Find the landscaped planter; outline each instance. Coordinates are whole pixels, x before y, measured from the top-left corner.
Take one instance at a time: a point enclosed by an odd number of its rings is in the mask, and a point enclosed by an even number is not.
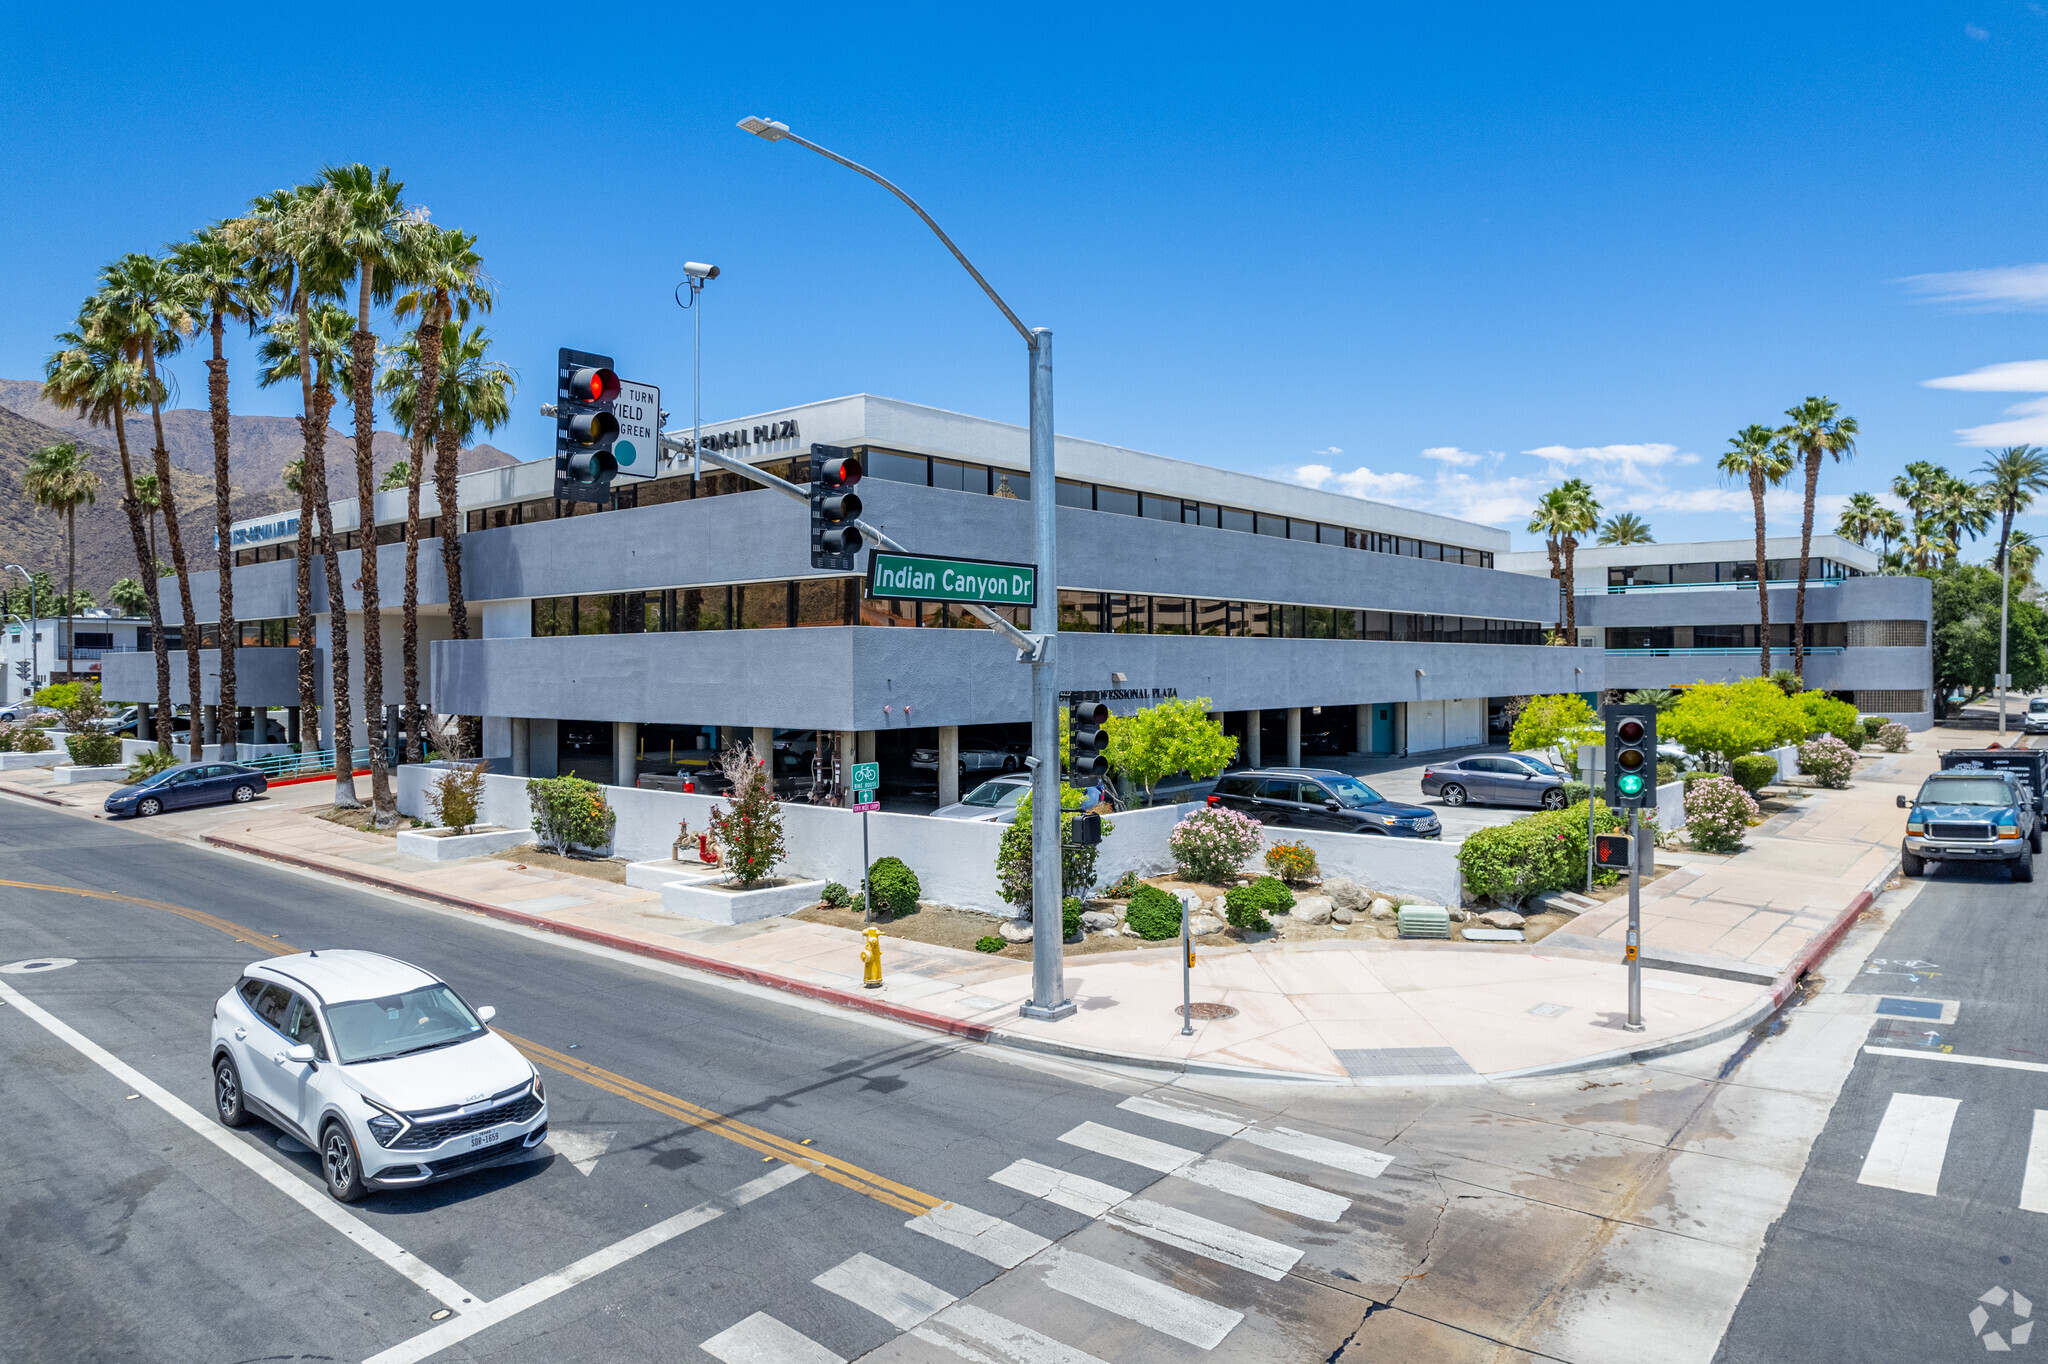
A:
[[[432,861],[447,861],[486,855],[531,843],[534,838],[532,829],[506,829],[496,826],[471,826],[471,832],[459,836],[447,829],[410,830],[398,833],[395,840],[399,851],[409,856]]]
[[[689,860],[681,861],[665,858],[628,863],[625,869],[626,883],[629,887],[657,891],[680,878],[691,879],[698,878],[713,870],[711,866],[697,860],[693,855]]]
[[[820,880],[791,880],[783,884],[747,890],[727,889],[723,877],[715,873],[673,880],[661,885],[662,904],[665,911],[706,922],[734,924],[790,914],[818,902],[827,882]]]
[[[128,778],[128,768],[120,765],[86,766],[72,764],[56,766],[53,772],[54,781],[58,784],[72,784],[101,781],[116,781],[126,785]]]
[[[10,751],[0,752],[0,771],[18,770],[39,767],[55,767],[69,764],[70,759],[67,750],[60,744],[50,750],[37,753],[26,753]]]

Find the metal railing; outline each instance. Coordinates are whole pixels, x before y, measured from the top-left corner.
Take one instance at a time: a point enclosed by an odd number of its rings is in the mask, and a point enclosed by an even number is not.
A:
[[[109,654],[137,653],[137,646],[130,644],[108,646],[83,646],[62,649],[58,656],[75,660],[97,660]]]
[[[335,772],[335,749],[328,748],[265,756],[244,761],[240,765],[256,769],[272,780],[303,775],[315,775]],[[360,747],[352,750],[349,762],[352,770],[366,765],[370,757],[370,748]]]
[[[1718,582],[1607,584],[1606,590],[1609,594],[1685,590],[1745,590],[1756,586],[1755,579]],[[1840,586],[1849,579],[1840,577],[1818,578],[1810,577],[1805,582],[1809,588]],[[1796,588],[1798,579],[1766,580],[1765,587]]]
[[[1759,646],[1741,647],[1677,648],[1607,648],[1604,652],[1609,656],[1634,657],[1710,657],[1753,656],[1759,653]],[[1809,655],[1835,655],[1843,652],[1843,646],[1808,646],[1804,652]],[[1771,653],[1791,656],[1791,646],[1774,646]]]

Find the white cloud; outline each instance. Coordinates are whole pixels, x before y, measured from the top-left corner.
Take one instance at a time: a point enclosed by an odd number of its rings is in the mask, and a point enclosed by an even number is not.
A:
[[[1340,456],[1344,453],[1341,447],[1333,446],[1327,448],[1311,452],[1314,455],[1320,457],[1331,457]]]
[[[1958,430],[1960,445],[1990,447],[2032,444],[2048,444],[2048,398],[2030,400],[2005,409],[2006,420]]]
[[[1421,453],[1422,458],[1461,468],[1473,466],[1481,462],[1483,456],[1454,447],[1432,447],[1424,449]]]
[[[1964,30],[1966,36],[1975,41],[1986,41],[1990,35],[1988,31],[1972,23],[1965,23]]]
[[[1553,445],[1526,450],[1521,453],[1545,460],[1554,475],[1582,468],[1595,472],[1610,471],[1630,483],[1640,484],[1654,482],[1653,471],[1667,464],[1694,462],[1679,454],[1676,446],[1663,443],[1617,444],[1592,447],[1572,447]]]
[[[2048,360],[2005,362],[1982,367],[1965,374],[1941,377],[1923,381],[1923,386],[1942,389],[1981,392],[2048,392]]]
[[[1320,489],[1334,482],[1336,491],[1362,498],[1384,498],[1408,491],[1421,485],[1423,480],[1416,475],[1400,471],[1379,472],[1362,465],[1340,474],[1327,465],[1312,464],[1296,467],[1290,476],[1296,481]]]
[[[1970,304],[1984,310],[2011,309],[2037,309],[2048,307],[2048,262],[2023,265],[1917,275],[1904,280],[1908,286],[1936,301]]]

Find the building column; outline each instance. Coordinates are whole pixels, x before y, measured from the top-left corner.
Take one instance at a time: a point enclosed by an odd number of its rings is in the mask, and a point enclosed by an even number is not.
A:
[[[218,705],[202,705],[201,710],[201,723],[202,743],[208,746],[218,744]]]
[[[755,726],[751,733],[751,744],[757,759],[768,762],[773,776],[773,727]]]
[[[1249,765],[1255,769],[1263,766],[1261,738],[1261,710],[1250,710],[1246,712],[1247,758]]]
[[[850,803],[851,795],[851,767],[858,759],[858,735],[852,731],[838,731],[839,753],[839,791]]]
[[[286,724],[285,743],[292,744],[302,742],[302,730],[303,712],[299,706],[291,706],[286,709],[287,719]]]
[[[877,752],[876,733],[872,731],[858,731],[856,738],[857,761],[865,763],[877,761]]]
[[[526,717],[513,717],[510,721],[510,751],[511,775],[519,777],[529,777],[531,768],[531,723]]]
[[[960,799],[959,748],[959,726],[941,726],[938,730],[937,767],[938,801],[941,806],[956,804]]]
[[[638,723],[621,721],[613,723],[614,771],[614,784],[623,787],[635,787],[637,776]]]
[[[1399,702],[1394,704],[1394,748],[1397,755],[1403,757],[1408,756],[1408,729],[1407,716],[1408,708],[1406,702]]]
[[[1287,709],[1286,737],[1288,766],[1298,768],[1302,765],[1301,747],[1302,721],[1302,712],[1300,707],[1291,707]]]

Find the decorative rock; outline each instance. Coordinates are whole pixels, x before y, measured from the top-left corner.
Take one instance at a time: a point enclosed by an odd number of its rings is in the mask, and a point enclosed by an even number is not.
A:
[[[1373,899],[1370,903],[1369,910],[1372,917],[1377,920],[1392,919],[1395,915],[1395,907],[1391,901],[1382,897]]]
[[[1339,911],[1360,911],[1368,908],[1372,898],[1370,891],[1351,879],[1341,877],[1325,878],[1322,884],[1323,893],[1331,899],[1334,908]]]
[[[1512,929],[1524,927],[1526,922],[1524,916],[1516,912],[1505,910],[1495,910],[1479,915],[1480,921],[1490,928],[1501,929]]]
[[[1330,922],[1334,913],[1331,897],[1324,895],[1305,895],[1297,898],[1289,916],[1295,921],[1306,924],[1322,924]]]
[[[1099,932],[1116,928],[1119,922],[1114,914],[1101,911],[1087,911],[1082,914],[1081,920],[1085,929]]]
[[[1452,906],[1447,910],[1450,921],[1461,923],[1466,921],[1469,916],[1467,911],[1460,907]]]
[[[1221,932],[1225,926],[1224,921],[1210,914],[1196,914],[1191,918],[1190,927],[1192,935],[1197,937]]]
[[[1352,908],[1338,906],[1333,909],[1331,917],[1334,922],[1341,924],[1351,924],[1356,917],[1356,913]]]
[[[998,934],[1007,941],[1013,943],[1027,943],[1033,940],[1034,930],[1032,921],[1026,917],[1002,922],[998,927]]]
[[[1227,898],[1223,895],[1219,895],[1204,903],[1199,903],[1196,909],[1220,919],[1224,917],[1227,907]]]

